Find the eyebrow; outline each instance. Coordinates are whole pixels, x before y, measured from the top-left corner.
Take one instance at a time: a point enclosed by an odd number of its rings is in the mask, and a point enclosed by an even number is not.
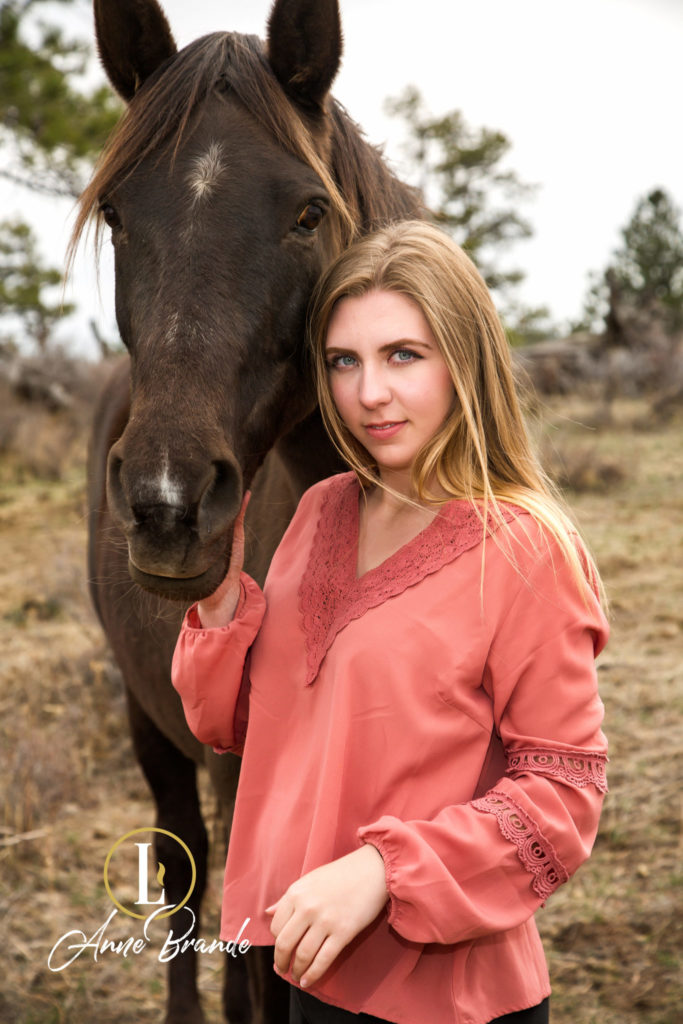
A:
[[[410,338],[400,338],[384,344],[377,350],[381,353],[387,353],[393,350],[404,348],[421,348],[427,350],[433,349],[432,343]],[[325,353],[353,353],[356,351],[350,346],[325,346]]]

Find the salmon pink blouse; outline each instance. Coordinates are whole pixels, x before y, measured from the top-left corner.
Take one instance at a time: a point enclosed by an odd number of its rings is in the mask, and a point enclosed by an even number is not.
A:
[[[243,756],[225,876],[220,937],[273,945],[266,908],[302,875],[369,842],[384,859],[389,899],[385,911],[346,948],[311,992],[323,1001],[402,1024],[479,1024],[538,1003],[550,992],[547,968],[533,914],[591,853],[604,792],[606,752],[594,659],[607,641],[608,626],[595,598],[580,594],[558,549],[528,514],[508,507],[506,528],[490,528],[484,544],[481,520],[467,501],[450,501],[420,534],[377,567],[356,578],[360,486],[348,472],[323,481],[306,492],[271,564],[263,592],[243,573],[242,597],[233,621],[224,628],[202,629],[194,607],[182,625],[172,675],[191,729],[202,742]]]

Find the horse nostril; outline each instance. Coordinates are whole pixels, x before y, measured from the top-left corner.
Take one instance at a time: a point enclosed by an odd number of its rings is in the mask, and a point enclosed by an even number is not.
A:
[[[205,543],[224,532],[227,526],[236,516],[240,506],[242,490],[241,477],[238,467],[230,460],[222,459],[213,461],[214,475],[200,499],[197,514],[197,527],[200,540]]]
[[[107,465],[107,473],[106,488],[108,504],[124,528],[129,528],[135,525],[134,513],[125,496],[121,476],[123,460],[112,448],[109,454]]]

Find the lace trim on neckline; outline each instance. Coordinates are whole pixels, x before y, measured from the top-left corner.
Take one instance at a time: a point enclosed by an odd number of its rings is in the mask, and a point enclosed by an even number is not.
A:
[[[606,774],[607,756],[600,752],[575,749],[559,750],[544,748],[525,748],[508,751],[506,774],[517,775],[526,772],[532,772],[558,778],[580,788],[593,784],[602,793],[608,793]]]
[[[475,507],[465,500],[454,500],[442,507],[430,524],[383,562],[360,577],[356,576],[359,520],[359,486],[354,473],[344,473],[330,479],[322,500],[316,530],[306,569],[299,587],[299,607],[303,623],[307,656],[306,684],[310,685],[317,677],[322,661],[338,633],[353,620],[421,581],[481,542],[483,533],[482,522]],[[511,506],[501,508],[503,519],[510,521],[521,511]],[[487,529],[490,536],[499,524],[489,517]]]
[[[477,810],[495,815],[502,836],[516,846],[518,856],[524,868],[533,876],[532,887],[538,896],[544,901],[562,884],[568,880],[569,874],[557,855],[550,841],[544,836],[535,821],[510,797],[505,793],[494,789],[471,803]]]

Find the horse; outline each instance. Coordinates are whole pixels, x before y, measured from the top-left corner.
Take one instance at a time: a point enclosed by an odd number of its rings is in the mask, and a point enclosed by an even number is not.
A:
[[[109,227],[115,255],[116,322],[128,356],[113,370],[96,407],[88,460],[88,570],[92,601],[123,677],[133,748],[156,803],[156,826],[182,839],[196,858],[197,880],[189,905],[197,918],[206,879],[208,841],[197,792],[197,766],[207,767],[225,818],[226,840],[240,763],[230,755],[218,756],[191,736],[170,679],[170,659],[187,605],[213,592],[227,569],[234,521],[247,487],[253,495],[248,515],[246,570],[262,584],[271,557],[304,489],[343,467],[322,426],[306,359],[305,324],[309,296],[325,264],[356,236],[390,220],[423,215],[419,194],[397,179],[330,91],[342,55],[338,0],[275,0],[268,19],[267,39],[224,32],[206,35],[179,52],[164,12],[157,0],[94,0],[96,39],[103,70],[127,106],[80,200],[73,245],[94,217],[99,235]],[[246,957],[229,960],[222,1009],[232,1024],[281,1024],[288,1019],[285,985],[273,975],[271,950],[250,950]],[[196,984],[196,954],[192,949],[170,961],[165,1024],[200,1024],[204,1019]],[[158,833],[157,856],[166,866],[166,901],[176,904],[187,890],[189,868],[177,842]]]

